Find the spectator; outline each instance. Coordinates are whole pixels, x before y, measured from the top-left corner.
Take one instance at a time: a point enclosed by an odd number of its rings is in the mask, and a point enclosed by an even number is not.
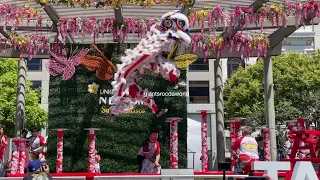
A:
[[[35,153],[31,152],[29,154],[29,158],[31,161],[34,160],[39,159],[39,155]]]
[[[22,138],[27,139],[28,139],[27,136],[28,132],[25,128],[24,130],[22,130],[21,134]]]
[[[39,135],[39,130],[35,129],[33,129],[32,132],[31,142],[30,147],[30,151],[34,153],[39,155],[39,159],[42,161],[45,161],[45,155],[44,150],[46,142],[45,143],[45,138],[43,136]]]
[[[44,180],[53,180],[52,176],[49,173],[49,169],[48,165],[43,165],[41,161],[38,159],[34,160],[33,160],[28,163],[28,171],[27,175],[22,179],[25,180],[35,180],[39,179]]]
[[[285,141],[285,145],[286,153],[285,151],[286,157],[286,158],[290,158],[289,157],[291,153],[292,145],[292,140],[289,138],[288,137],[286,143]]]
[[[8,142],[8,138],[4,133],[4,126],[2,125],[0,125],[0,170],[3,171],[4,169],[4,159],[7,146]]]
[[[232,149],[237,150],[239,149],[240,153],[238,159],[239,157],[239,162],[240,166],[245,174],[251,174],[254,172],[251,167],[251,165],[253,161],[257,161],[259,160],[258,149],[258,144],[256,140],[251,136],[252,132],[252,128],[247,126],[243,130],[243,137],[238,139],[234,144],[233,143]]]
[[[137,160],[138,160],[139,171],[142,173],[155,173],[159,174],[160,172],[160,163],[159,165],[160,157],[160,144],[157,140],[158,136],[158,132],[157,130],[153,130],[149,135],[149,138],[143,143],[141,148],[138,154]]]
[[[263,128],[260,132],[259,136],[256,138],[256,140],[258,144],[258,148],[259,160],[262,161],[264,160],[264,141],[263,132]]]
[[[100,170],[100,162],[101,158],[96,149],[95,152],[95,169],[97,173],[101,173]]]

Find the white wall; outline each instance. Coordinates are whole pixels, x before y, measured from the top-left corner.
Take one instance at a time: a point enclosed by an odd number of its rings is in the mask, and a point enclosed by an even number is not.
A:
[[[188,152],[188,168],[193,168],[193,165],[196,171],[201,171],[201,160],[200,160],[202,148],[201,127],[201,115],[199,114],[188,114],[188,135],[187,139],[188,145],[187,143]],[[208,150],[211,150],[211,115],[207,113],[208,129]],[[189,153],[190,152],[194,152],[194,156],[193,157],[193,153]]]

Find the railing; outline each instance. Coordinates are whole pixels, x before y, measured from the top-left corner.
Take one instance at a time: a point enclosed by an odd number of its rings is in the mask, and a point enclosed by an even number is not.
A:
[[[132,176],[132,174],[129,178],[129,176],[97,176],[94,178],[95,180],[116,179],[126,180],[137,179],[144,179],[155,180],[168,179],[172,180],[179,179],[219,179],[223,178],[223,175],[152,175],[136,176]],[[248,175],[225,175],[226,178],[232,177],[234,178],[243,179],[246,177],[248,177]]]
[[[84,176],[67,176],[63,177],[53,177],[54,180],[86,180],[86,177]],[[0,180],[23,180],[23,177],[0,177]]]
[[[190,180],[191,179],[222,179],[224,175],[139,175],[132,175],[128,176],[128,175],[115,176],[111,175],[112,176],[96,176],[95,175],[94,180],[104,180],[108,179],[109,180],[113,179],[130,180],[144,179],[145,180],[169,180],[167,179],[173,180],[180,179],[178,180],[186,179]],[[64,176],[59,177],[53,177],[54,180],[86,180],[86,177],[82,176]],[[23,177],[0,177],[0,180],[23,180]],[[227,178],[231,177],[239,179],[243,179],[249,175],[225,175],[226,179]]]

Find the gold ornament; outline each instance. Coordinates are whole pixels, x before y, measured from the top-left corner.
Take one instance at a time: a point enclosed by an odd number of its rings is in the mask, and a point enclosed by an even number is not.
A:
[[[199,58],[194,54],[182,54],[184,55],[180,55],[174,58],[174,62],[177,66],[178,68],[182,70],[186,69],[189,65],[196,61]]]

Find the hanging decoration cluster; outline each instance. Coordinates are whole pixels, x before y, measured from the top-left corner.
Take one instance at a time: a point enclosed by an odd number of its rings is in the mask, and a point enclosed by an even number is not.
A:
[[[35,2],[39,4],[44,5],[50,3],[56,4],[57,5],[62,4],[66,6],[70,6],[73,7],[77,4],[84,8],[89,7],[103,8],[110,7],[114,8],[121,7],[121,5],[138,5],[142,6],[146,8],[150,8],[150,6],[156,4],[172,5],[176,6],[193,4],[192,3],[194,2],[191,0],[30,0],[31,2]]]
[[[278,27],[287,27],[288,16],[295,16],[296,26],[305,25],[304,20],[310,16],[311,18],[320,17],[320,11],[319,4],[312,0],[303,3],[299,2],[295,4],[291,3],[290,0],[285,0],[285,3],[280,5],[274,5],[267,7],[260,8],[257,12],[254,12],[253,6],[249,7],[250,8],[237,6],[232,10],[231,10],[229,14],[220,6],[210,9],[192,10],[189,16],[190,26],[193,27],[197,24],[201,29],[201,33],[193,36],[193,46],[192,50],[194,53],[198,47],[204,52],[204,59],[210,54],[208,53],[215,54],[218,59],[225,47],[230,47],[230,54],[235,47],[239,51],[242,59],[244,55],[248,57],[253,54],[255,48],[258,52],[258,57],[265,56],[269,45],[268,37],[266,37],[263,33],[265,19],[269,21],[274,25]],[[260,25],[261,29],[261,35],[254,35],[246,34],[243,32],[244,28],[252,24]],[[224,40],[227,39],[216,35],[216,30],[227,30],[229,35],[229,40]],[[235,27],[240,27],[241,31],[232,37],[232,32]],[[205,36],[205,22],[208,22],[209,35]],[[222,27],[224,29],[217,29]]]
[[[50,49],[50,44],[47,39],[45,35],[40,36],[38,35],[32,34],[34,35],[11,35],[9,39],[14,49],[16,49],[20,50],[21,55],[20,56],[21,59],[24,52],[27,52],[29,56],[28,59],[30,60],[37,57],[36,56],[37,52],[42,51],[40,52],[49,51]]]
[[[293,4],[289,0],[285,0],[283,4],[260,8],[258,11],[254,12],[252,7],[245,7],[237,6],[228,12],[220,6],[198,10],[196,9],[191,10],[189,17],[191,27],[196,25],[200,26],[201,34],[191,35],[194,41],[193,46],[194,51],[199,47],[207,57],[210,52],[219,57],[224,47],[237,48],[242,56],[252,55],[253,49],[257,48],[260,56],[264,55],[268,44],[266,35],[251,35],[241,32],[227,41],[216,35],[216,31],[228,30],[230,38],[234,27],[240,26],[242,32],[250,24],[261,25],[261,33],[263,33],[264,23],[266,19],[279,27],[287,27],[288,16],[295,16],[297,26],[304,25],[304,21],[307,17],[320,17],[320,5],[313,0],[309,0],[309,2],[298,2]],[[67,31],[72,36],[79,36],[81,37],[90,36],[94,38],[98,38],[106,33],[112,33],[115,40],[118,36],[122,42],[128,33],[137,33],[139,37],[145,37],[147,31],[149,31],[151,26],[157,22],[157,19],[137,19],[129,18],[125,19],[123,25],[119,27],[116,26],[114,18],[105,18],[105,19],[93,17],[89,18],[76,18],[61,19],[58,25],[58,32],[60,41],[65,42]],[[22,24],[23,20],[27,20],[27,25],[31,22],[36,22],[36,33],[32,35],[19,35],[13,34],[8,40],[15,48],[19,49],[22,54],[27,52],[29,55],[29,59],[36,56],[37,51],[50,50],[49,41],[45,35],[38,35],[37,28],[42,25],[42,18],[40,15],[40,11],[28,6],[22,7],[14,7],[10,4],[0,4],[0,21],[3,21],[5,31],[9,25],[13,32],[17,30]],[[106,3],[102,6],[111,6],[112,3],[129,4],[131,3],[136,4],[142,3],[146,1],[150,4],[165,3],[169,5],[192,3],[188,0],[147,0],[143,1],[133,0],[121,0],[115,1],[99,0],[66,0],[62,1],[36,0],[32,0],[42,4],[51,3],[71,5],[70,3],[79,3],[84,6],[97,4]],[[207,21],[209,30],[207,37],[205,35],[205,23]],[[6,42],[6,40],[1,39],[1,45]],[[6,46],[4,48],[0,46],[0,50],[5,50]]]
[[[303,3],[298,1],[296,4],[291,3],[290,0],[285,0],[284,4],[276,5],[272,5],[269,7],[264,7],[260,8],[257,12],[254,12],[253,6],[247,7],[237,6],[232,10],[228,13],[220,6],[215,7],[211,9],[195,9],[190,13],[189,18],[190,22],[190,26],[194,27],[197,23],[201,28],[203,34],[205,26],[203,25],[208,21],[209,33],[215,33],[218,27],[223,27],[229,30],[229,34],[231,34],[233,27],[238,27],[239,25],[242,30],[249,25],[254,24],[261,26],[261,32],[263,32],[264,23],[266,19],[270,21],[273,25],[285,27],[287,26],[288,16],[295,16],[296,22],[296,26],[299,26],[300,24],[304,25],[304,21],[307,17],[308,13],[312,17],[320,17],[320,13],[319,4],[312,0]]]
[[[66,40],[67,32],[69,32],[71,36],[81,36],[82,38],[86,36],[90,36],[94,38],[99,38],[100,34],[103,38],[105,33],[112,33],[114,39],[117,39],[118,35],[120,37],[120,41],[124,41],[125,38],[128,33],[137,33],[140,38],[144,37],[149,30],[151,26],[158,21],[155,19],[135,19],[129,18],[125,19],[123,24],[119,29],[115,24],[115,18],[98,18],[94,17],[88,18],[80,18],[76,17],[71,19],[65,18],[61,19],[58,25],[58,30],[61,35],[62,39],[61,39],[64,43]]]
[[[266,56],[267,50],[269,43],[269,39],[264,34],[256,35],[246,35],[240,32],[237,32],[231,40],[227,41],[221,37],[211,36],[205,36],[202,34],[197,34],[192,38],[193,40],[192,54],[193,52],[194,54],[197,48],[203,49],[202,50],[204,54],[204,58],[205,60],[208,56],[208,55],[212,54],[216,55],[216,58],[220,58],[220,56],[223,50],[228,46],[231,54],[235,48],[239,53],[242,59],[244,56],[249,57],[250,57],[256,49],[258,53],[258,57]]]
[[[32,21],[36,20],[37,21],[36,26],[41,26],[42,22],[42,19],[40,15],[40,11],[34,8],[29,7],[31,6],[19,7],[12,7],[12,5],[8,3],[6,4],[0,4],[0,21],[4,23],[3,25],[5,30],[8,25],[12,26],[12,29],[16,29],[17,28],[22,24],[22,20],[25,19],[27,20],[27,25],[29,25],[31,21],[32,19]]]

